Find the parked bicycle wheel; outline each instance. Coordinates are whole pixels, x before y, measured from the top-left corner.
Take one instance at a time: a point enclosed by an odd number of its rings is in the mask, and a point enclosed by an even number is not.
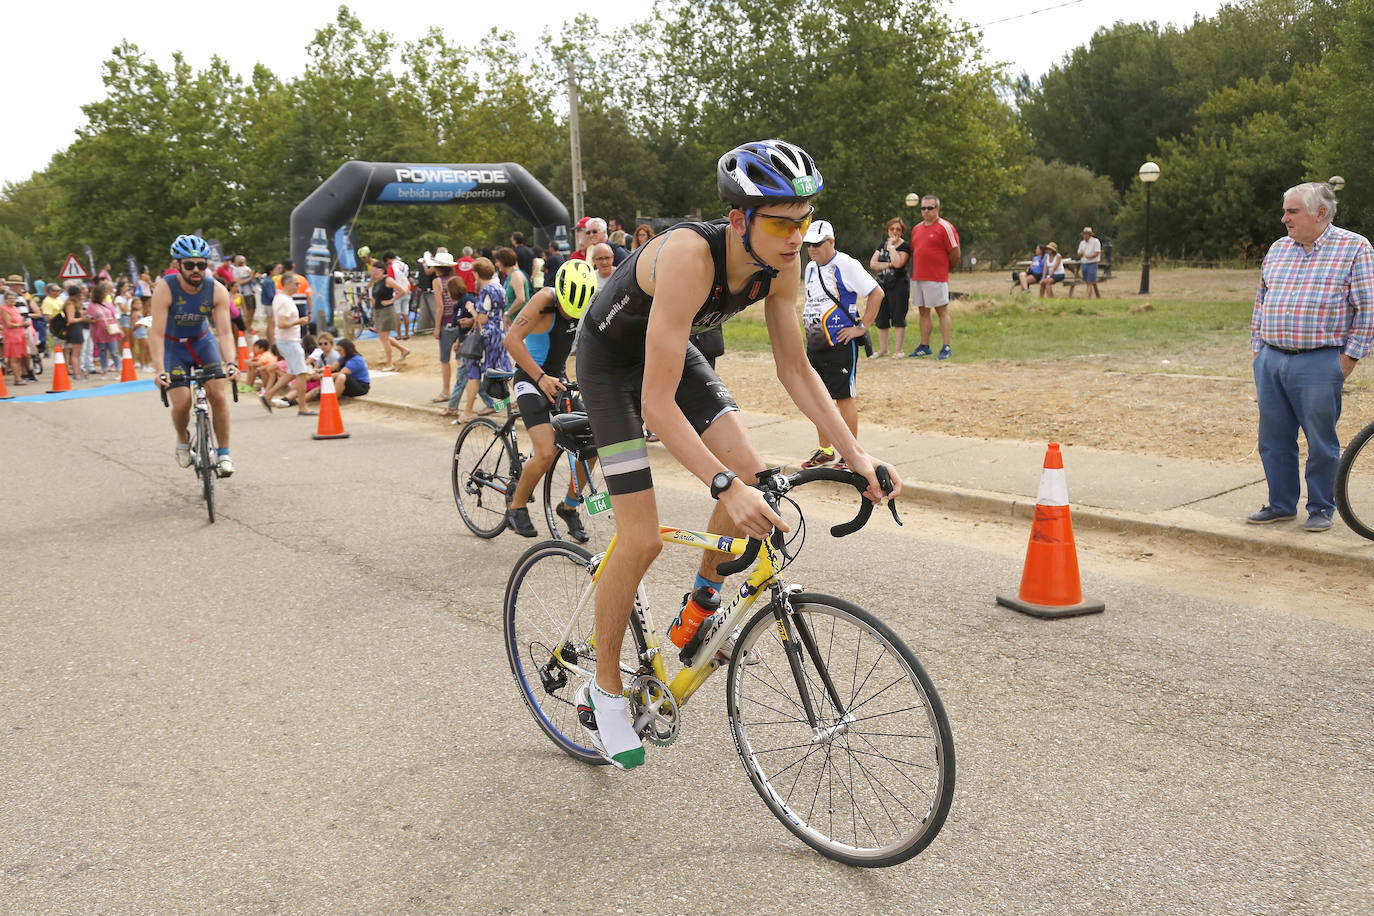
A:
[[[726,690],[727,711],[740,758],[761,798],[787,829],[825,856],[853,865],[882,868],[911,859],[935,838],[947,815],[953,798],[955,763],[951,729],[935,688],[912,651],[881,621],[849,601],[807,592],[790,597],[789,636],[804,649],[796,657],[796,674],[771,604],[745,624],[731,660]],[[812,729],[798,682],[804,687],[818,724]],[[751,647],[759,653],[756,663],[744,655]]]
[[[493,538],[505,529],[508,495],[513,489],[519,466],[518,456],[511,441],[501,434],[501,427],[488,418],[476,418],[463,427],[455,443],[451,473],[454,499],[463,521],[472,532],[481,538]]]
[[[581,540],[571,537],[569,530],[571,520],[568,507],[563,506],[576,464],[579,480],[578,495],[582,502],[575,511],[587,536],[585,543],[595,552],[607,547],[615,531],[614,514],[609,505],[609,496],[599,462],[593,463],[588,473],[587,462],[580,461],[560,449],[543,482],[543,499],[545,519],[553,538],[563,540]],[[559,506],[564,507],[564,515],[559,514]]]
[[[198,473],[201,479],[203,496],[205,501],[210,523],[215,522],[214,481],[216,470],[217,450],[209,415],[201,411],[196,411],[194,439],[196,453],[195,458]]]
[[[508,659],[523,700],[544,733],[563,751],[584,762],[600,765],[608,762],[589,745],[577,717],[574,694],[580,683],[577,676],[564,669],[552,655],[590,580],[590,552],[580,545],[564,542],[545,541],[527,550],[517,562],[508,581],[504,603],[504,633]],[[589,605],[573,623],[570,637],[562,651],[562,659],[593,671],[595,667],[594,608]],[[634,670],[634,642],[627,633],[622,653],[622,669]]]
[[[1335,501],[1341,517],[1350,528],[1362,537],[1374,540],[1374,423],[1370,423],[1346,445],[1339,464],[1335,481]]]

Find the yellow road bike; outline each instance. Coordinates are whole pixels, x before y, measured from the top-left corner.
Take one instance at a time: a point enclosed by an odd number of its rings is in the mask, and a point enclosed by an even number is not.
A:
[[[699,637],[681,650],[661,644],[643,584],[639,587],[620,664],[634,727],[648,746],[668,746],[678,738],[684,705],[718,668],[729,666],[724,698],[736,750],[759,796],[789,831],[827,857],[854,865],[878,867],[903,863],[922,851],[942,828],[954,795],[955,760],[951,728],[936,689],[912,650],[883,621],[851,602],[784,583],[782,572],[805,544],[803,518],[788,542],[776,530],[766,542],[661,526],[664,542],[737,555],[717,568],[727,576],[752,568],[730,601],[700,625]],[[606,762],[589,743],[578,721],[573,692],[595,672],[594,595],[605,561],[617,546],[614,538],[604,553],[595,555],[576,544],[551,540],[533,546],[519,559],[509,578],[504,600],[504,635],[509,662],[524,702],[545,734],[567,754],[592,765]],[[851,485],[863,494],[865,478],[848,470],[815,468],[784,476],[777,468],[761,473],[757,486],[775,508],[783,500],[800,509],[785,493],[822,479]],[[837,537],[855,532],[867,522],[874,505],[864,498],[857,517],[830,530]],[[673,650],[682,666],[669,677],[667,651]],[[764,607],[749,615],[762,596]]]

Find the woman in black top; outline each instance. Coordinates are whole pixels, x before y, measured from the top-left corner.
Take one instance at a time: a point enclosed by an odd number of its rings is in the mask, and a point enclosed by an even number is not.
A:
[[[903,342],[909,303],[909,272],[907,268],[912,250],[906,238],[906,226],[901,218],[895,217],[886,224],[887,237],[875,251],[870,260],[870,269],[874,270],[879,284],[883,290],[884,298],[874,323],[879,330],[879,352],[869,358],[888,356],[888,328],[894,328],[893,358],[905,358]]]

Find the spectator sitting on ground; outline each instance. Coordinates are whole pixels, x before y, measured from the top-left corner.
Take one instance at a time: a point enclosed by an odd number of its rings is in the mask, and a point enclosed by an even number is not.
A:
[[[277,374],[276,369],[278,358],[272,351],[272,345],[264,338],[257,338],[253,344],[254,352],[246,362],[245,382],[251,391],[255,388],[264,391],[271,385],[275,384]]]
[[[370,375],[366,361],[358,352],[354,343],[350,338],[344,337],[337,343],[341,353],[341,365],[337,375],[338,393],[339,397],[362,397],[370,391]]]
[[[1040,283],[1040,297],[1054,297],[1054,283],[1063,281],[1065,277],[1063,265],[1063,259],[1058,250],[1057,243],[1052,241],[1046,245],[1044,271]]]

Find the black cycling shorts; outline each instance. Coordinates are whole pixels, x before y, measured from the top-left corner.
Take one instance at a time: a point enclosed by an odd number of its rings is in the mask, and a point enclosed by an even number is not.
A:
[[[557,406],[559,412],[584,410],[581,399],[574,394],[570,400],[567,392],[560,392],[559,397],[561,407],[552,402],[523,371],[519,371],[514,378],[513,394],[520,416],[527,430],[541,425],[550,424],[553,413]]]
[[[856,343],[852,341],[847,344],[842,344],[822,350],[809,350],[807,354],[810,363],[822,380],[831,398],[838,401],[854,397],[858,359],[857,356],[858,348]]]
[[[645,491],[653,487],[641,410],[644,364],[643,355],[628,358],[584,325],[577,342],[577,378],[586,407],[608,491],[613,495]],[[676,403],[699,436],[722,414],[739,409],[734,400],[696,347],[687,343],[682,376],[675,395]]]

